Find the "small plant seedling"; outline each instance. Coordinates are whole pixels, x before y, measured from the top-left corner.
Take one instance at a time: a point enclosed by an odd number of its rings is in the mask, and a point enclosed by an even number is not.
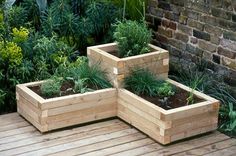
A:
[[[42,95],[43,95],[47,97],[51,97],[56,95],[60,95],[60,90],[62,83],[63,78],[62,80],[62,78],[54,77],[50,79],[43,83],[40,88],[41,90]]]
[[[173,86],[169,83],[167,82],[165,82],[161,84],[160,87],[157,87],[157,92],[158,96],[162,97],[166,97],[173,96],[175,93]]]

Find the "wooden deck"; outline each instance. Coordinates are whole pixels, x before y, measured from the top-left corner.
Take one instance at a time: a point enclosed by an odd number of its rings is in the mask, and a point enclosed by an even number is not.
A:
[[[160,145],[136,129],[118,119],[114,119],[84,126],[76,127],[44,134],[42,134],[16,113],[9,114],[0,116],[0,156],[19,155],[25,156],[54,155],[68,156],[69,155],[98,156],[108,155],[125,156],[140,155],[151,156],[168,155],[181,156],[185,155],[230,156],[236,156],[236,139],[231,138],[219,132],[215,132],[193,138],[166,146]]]

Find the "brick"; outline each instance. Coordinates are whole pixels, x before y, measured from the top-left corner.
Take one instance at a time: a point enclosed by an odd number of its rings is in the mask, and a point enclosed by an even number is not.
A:
[[[188,20],[188,26],[193,27],[191,28],[195,28],[202,31],[204,28],[204,23],[199,22],[195,20],[189,19]]]
[[[222,29],[219,28],[213,25],[206,24],[205,27],[205,29],[204,30],[209,33],[213,34],[217,36],[221,36],[223,32]]]
[[[220,38],[214,35],[210,35],[210,42],[217,45],[220,43]]]
[[[226,29],[234,31],[236,31],[236,23],[234,22],[233,22],[226,20],[218,18],[217,20],[218,26],[223,28]]]
[[[194,29],[193,30],[193,35],[194,37],[208,41],[210,41],[210,35],[208,33]]]
[[[171,0],[171,3],[175,5],[182,6],[183,7],[185,3],[185,0]]]
[[[206,50],[210,52],[216,52],[217,46],[203,40],[199,40],[198,43],[199,47],[204,50]]]
[[[230,68],[231,69],[232,69],[236,70],[236,60],[231,59],[224,57],[222,59],[222,64]]]
[[[210,10],[209,5],[205,5],[208,3],[191,2],[189,4],[189,9],[190,7],[193,11],[194,10],[204,13],[209,13]]]
[[[183,15],[179,16],[179,23],[183,24],[187,24],[187,21],[188,17],[186,16],[181,16]]]
[[[162,26],[167,27],[165,28],[169,28],[175,30],[176,30],[176,23],[169,20],[167,20],[163,19],[162,22]]]
[[[236,58],[236,52],[228,49],[226,49],[222,47],[218,47],[218,49],[217,53],[224,56],[229,58],[234,59]]]
[[[158,30],[158,26],[162,25],[161,24],[161,18],[156,17],[153,19],[154,27],[153,25],[153,30],[156,31]]]
[[[171,47],[169,53],[170,51],[170,55],[177,57],[181,57],[181,51],[172,46]]]
[[[223,6],[223,8],[228,10],[231,11],[233,10],[232,0],[223,0],[222,8]]]
[[[232,41],[227,39],[222,38],[220,42],[220,45],[225,48],[232,49],[230,50],[236,51],[236,41]]]
[[[218,7],[222,7],[222,0],[212,0],[211,2],[212,6]]]
[[[191,36],[193,31],[192,32],[192,28],[189,27],[182,24],[178,24],[177,27],[177,29],[183,33],[187,34]]]
[[[194,37],[192,37],[191,36],[190,41],[192,44],[197,44],[198,43],[198,39]]]
[[[204,14],[199,17],[199,21],[201,22],[215,26],[217,26],[218,25],[217,20],[217,18],[209,15]]]
[[[212,7],[214,8],[211,8],[212,15],[218,17],[223,18],[229,20],[231,20],[232,16],[233,15],[229,12],[222,9],[216,8]]]
[[[223,33],[223,37],[226,39],[234,41],[236,41],[236,33],[235,32],[225,31]]]
[[[188,16],[187,17],[195,20],[199,20],[198,19],[200,15],[201,14],[197,12],[190,9],[186,9],[182,11],[182,15],[184,16]]]
[[[158,29],[158,33],[161,35],[165,36],[169,38],[171,38],[173,33],[172,30],[167,28],[167,29],[163,27],[159,26]]]
[[[155,36],[156,36],[156,39],[162,43],[168,43],[168,38],[164,36],[157,33]]]
[[[215,54],[213,54],[213,56],[212,61],[218,64],[220,64],[220,56]]]
[[[186,47],[186,51],[197,56],[202,56],[203,54],[203,50],[196,47],[190,44],[187,44]]]
[[[183,9],[182,7],[175,5],[171,4],[170,6],[173,13],[176,13],[174,14],[180,15],[180,14]]]
[[[176,48],[181,50],[185,50],[186,48],[186,44],[178,40],[174,39],[170,39],[169,42],[169,44]]]
[[[155,0],[149,0],[148,3],[148,7],[155,7],[155,9],[158,5],[158,2]]]
[[[232,17],[232,21],[235,22],[236,22],[236,14],[233,14]],[[236,6],[235,5],[235,7],[236,7]],[[235,11],[236,11],[236,10],[235,9]]]
[[[204,59],[211,61],[212,61],[213,56],[212,53],[205,51],[203,51],[203,55],[202,55]]]
[[[175,38],[178,40],[180,40],[186,43],[188,42],[189,38],[189,36],[185,34],[178,32],[175,33]]]
[[[171,10],[170,5],[168,2],[160,1],[158,3],[158,7],[164,10]]]
[[[165,17],[166,18],[170,20],[177,21],[179,21],[179,15],[173,13],[168,11],[165,11],[164,15]]]

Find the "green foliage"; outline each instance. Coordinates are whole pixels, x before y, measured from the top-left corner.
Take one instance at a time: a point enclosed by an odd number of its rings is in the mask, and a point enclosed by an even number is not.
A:
[[[151,39],[151,31],[149,31],[144,23],[139,23],[135,21],[126,21],[124,22],[120,22],[116,25],[116,29],[114,35],[114,37],[116,41],[118,44],[118,49],[119,49],[118,53],[120,57],[125,57],[137,55],[142,54],[149,52],[149,49],[148,44],[150,43]]]
[[[13,42],[20,43],[27,41],[29,37],[29,30],[23,27],[20,27],[20,29],[14,28],[12,30]]]
[[[227,118],[227,119],[225,122],[224,121],[220,127],[220,129],[225,130],[223,131],[229,132],[234,135],[236,134],[236,111],[235,111],[233,103],[230,103],[229,101],[228,106],[229,107],[221,107],[220,112],[220,116],[223,117]]]
[[[12,42],[8,42],[7,40],[6,44],[4,41],[1,41],[0,44],[0,56],[2,57],[3,61],[5,61],[9,63],[10,65],[14,65],[14,64],[18,65],[21,64],[23,58],[22,54],[22,50],[21,47],[19,47],[16,43]]]
[[[13,7],[9,9],[9,10],[5,12],[6,14],[6,16],[5,17],[8,22],[8,23],[10,27],[11,28],[15,27],[20,28],[21,26],[25,26],[27,22],[27,10],[21,6],[13,6]]]
[[[79,73],[80,79],[84,79],[88,85],[89,86],[95,87],[95,89],[106,88],[112,87],[112,85],[110,84],[106,75],[106,72],[100,68],[99,64],[95,64],[91,66],[90,67],[88,63],[84,63],[80,66],[79,71]]]
[[[126,77],[124,81],[125,87],[126,88],[130,90],[136,94],[139,95],[144,94],[142,95],[155,96],[157,95],[156,89],[159,87],[160,83],[157,80],[155,76],[149,70],[143,69],[136,69],[131,72],[130,76]]]
[[[60,95],[60,89],[62,84],[62,80],[64,79],[57,77],[52,77],[52,78],[43,83],[40,88],[42,94],[47,97],[51,97],[56,95]]]
[[[235,117],[233,112],[235,112],[236,100],[230,86],[226,85],[222,80],[210,72],[210,70],[206,68],[205,64],[204,66],[197,66],[189,68],[190,69],[183,70],[184,68],[183,67],[175,68],[171,68],[172,70],[170,76],[171,78],[195,89],[219,100],[220,100],[221,104],[220,110],[219,121],[220,126],[219,126],[221,131],[226,132],[230,134],[235,135],[235,129],[236,129],[234,125]]]
[[[169,97],[174,95],[175,93],[173,86],[169,83],[167,82],[165,82],[161,84],[157,89],[157,95],[161,97]]]

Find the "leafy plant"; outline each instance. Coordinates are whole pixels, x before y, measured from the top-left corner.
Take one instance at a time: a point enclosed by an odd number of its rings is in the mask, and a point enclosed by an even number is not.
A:
[[[151,39],[151,31],[149,31],[144,23],[139,23],[135,21],[128,21],[130,20],[123,22],[119,22],[116,26],[116,31],[115,29],[114,37],[115,39],[118,44],[118,55],[121,57],[125,57],[137,55],[142,54],[149,52],[149,49],[148,44],[150,43]]]
[[[124,81],[125,88],[132,91],[133,92],[138,95],[142,95],[140,94],[151,96],[156,96],[157,94],[156,90],[159,86],[160,85],[156,78],[149,70],[141,69],[135,69],[131,71],[130,76],[126,77]]]
[[[175,93],[173,86],[169,83],[167,82],[162,83],[157,89],[157,92],[158,96],[163,97],[169,97],[174,95]]]
[[[236,110],[235,112],[233,103],[229,102],[228,105],[227,109],[226,107],[221,108],[220,115],[222,117],[227,117],[227,120],[225,122],[224,121],[220,127],[220,129],[222,129],[227,132],[231,132],[229,133],[234,134],[236,133]]]
[[[56,77],[54,77],[50,79],[43,83],[42,84],[40,88],[42,94],[47,97],[51,97],[56,95],[60,95],[60,90],[62,83],[62,78]]]
[[[96,88],[94,89],[107,88],[112,87],[112,86],[109,82],[105,71],[101,69],[98,63],[90,66],[89,65],[88,63],[83,63],[80,67],[79,69],[80,79],[84,79],[88,85],[88,86],[92,86]]]

